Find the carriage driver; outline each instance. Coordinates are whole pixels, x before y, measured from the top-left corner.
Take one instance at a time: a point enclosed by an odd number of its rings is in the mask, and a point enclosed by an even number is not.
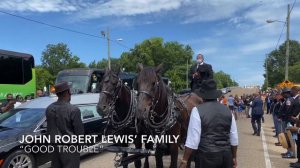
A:
[[[213,79],[213,72],[212,67],[210,64],[204,63],[204,58],[202,54],[198,54],[197,57],[196,64],[192,65],[189,72],[189,78],[191,82],[190,84],[192,92],[193,91],[196,89],[200,89],[199,88],[203,80]]]
[[[209,79],[202,82],[200,88],[194,91],[197,95],[203,98],[204,103],[196,106],[192,110],[189,123],[184,155],[181,161],[180,168],[184,168],[187,166],[187,162],[193,150],[199,150],[196,152],[200,155],[195,157],[199,158],[200,165],[195,165],[195,167],[208,168],[232,168],[232,167],[236,168],[237,164],[236,158],[237,152],[238,140],[238,136],[236,124],[234,117],[230,111],[227,107],[217,102],[217,98],[221,96],[222,92],[217,90],[216,83],[213,79]]]

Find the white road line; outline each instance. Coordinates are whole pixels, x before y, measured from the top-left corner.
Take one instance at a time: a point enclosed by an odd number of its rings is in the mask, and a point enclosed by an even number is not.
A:
[[[263,145],[264,153],[266,168],[272,168],[272,167],[268,151],[268,149],[265,136],[264,134],[264,130],[262,126],[261,129],[261,134]]]

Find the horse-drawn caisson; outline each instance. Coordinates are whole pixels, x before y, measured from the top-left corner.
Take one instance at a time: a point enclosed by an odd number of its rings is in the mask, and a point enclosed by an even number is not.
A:
[[[136,78],[133,83],[133,90],[126,86],[119,77],[119,73],[106,70],[100,85],[100,96],[97,108],[99,112],[101,112],[108,117],[108,122],[105,131],[105,135],[125,135],[123,136],[133,135],[135,148],[129,147],[129,143],[123,143],[118,146],[107,147],[105,150],[116,153],[115,164],[116,167],[122,166],[127,167],[128,163],[135,162],[135,167],[141,167],[141,159],[145,157],[144,167],[149,167],[148,157],[155,154],[156,167],[163,168],[163,161],[162,157],[166,154],[171,154],[171,163],[170,167],[174,168],[177,167],[178,153],[178,148],[184,143],[188,126],[189,116],[191,109],[202,101],[196,94],[190,93],[182,95],[177,95],[171,91],[167,85],[163,81],[161,75],[162,65],[155,67],[145,67],[141,64],[137,64],[138,73]],[[144,142],[145,149],[141,148]],[[145,141],[151,139],[152,137],[152,141]]]

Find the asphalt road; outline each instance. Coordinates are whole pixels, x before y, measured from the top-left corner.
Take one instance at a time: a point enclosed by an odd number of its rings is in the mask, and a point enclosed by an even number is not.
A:
[[[284,148],[273,145],[278,140],[272,136],[274,135],[272,128],[273,123],[271,115],[265,115],[265,123],[262,124],[263,130],[261,136],[253,136],[252,134],[253,132],[251,126],[250,119],[244,117],[237,120],[238,131],[239,135],[238,161],[238,168],[285,168],[289,167],[289,162],[295,162],[297,159],[282,159],[280,153],[286,152]],[[101,153],[103,154],[90,155],[82,158],[80,168],[112,168],[114,164],[113,160],[115,155],[111,153]],[[164,167],[169,167],[170,160],[170,156],[164,156]],[[155,167],[154,157],[150,157],[150,167]],[[182,156],[183,151],[180,151],[179,160]],[[129,167],[135,167],[132,163]]]

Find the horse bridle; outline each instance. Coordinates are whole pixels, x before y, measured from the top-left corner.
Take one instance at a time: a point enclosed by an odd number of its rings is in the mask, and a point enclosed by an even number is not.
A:
[[[138,94],[141,94],[142,93],[146,95],[152,99],[150,108],[151,110],[152,108],[153,112],[158,102],[158,99],[159,101],[161,94],[160,96],[159,87],[160,83],[159,79],[156,83],[155,81],[155,86],[154,86],[155,88],[154,95],[153,95],[148,92],[144,90],[140,91],[138,91]],[[156,100],[155,102],[155,96],[158,91],[159,95],[157,99]]]
[[[115,103],[118,98],[118,96],[123,86],[122,80],[116,75],[114,73],[112,76],[118,79],[118,81],[115,91],[112,93],[106,90],[103,90],[99,93],[102,93],[111,97],[112,98],[110,102],[108,103],[110,107]]]

